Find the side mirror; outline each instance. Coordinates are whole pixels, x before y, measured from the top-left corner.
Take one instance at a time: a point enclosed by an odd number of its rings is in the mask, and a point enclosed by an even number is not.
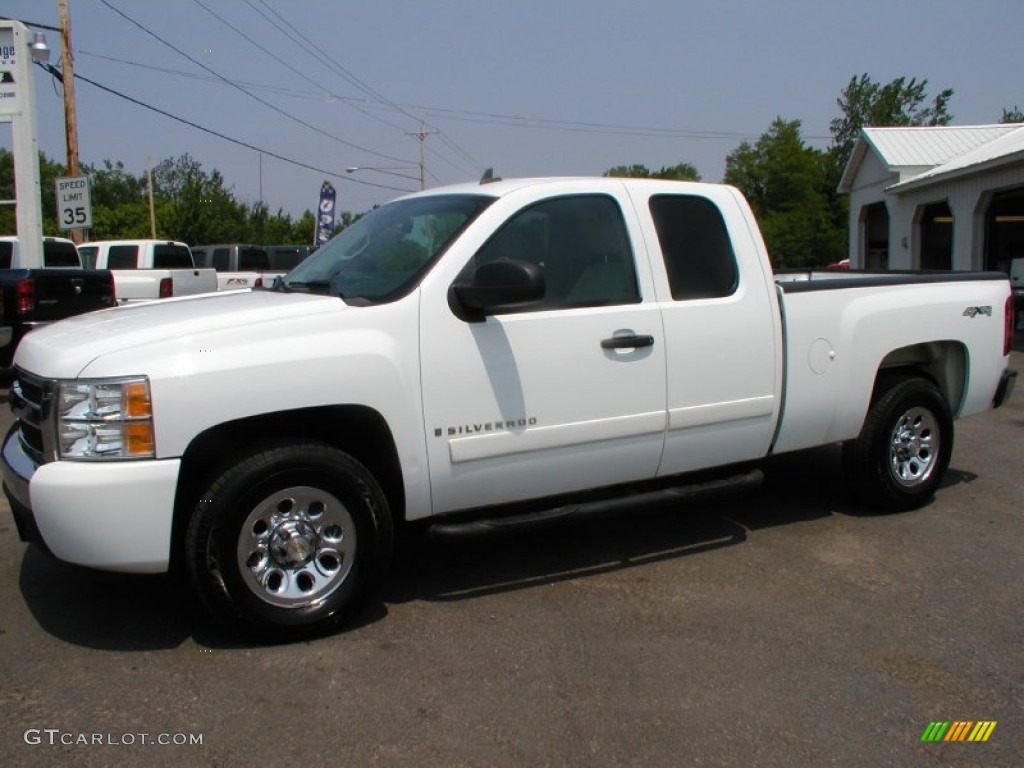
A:
[[[543,272],[537,264],[516,260],[503,260],[488,263],[479,267],[469,282],[453,286],[454,296],[459,305],[478,317],[503,311],[511,310],[537,302],[544,298],[546,287]]]

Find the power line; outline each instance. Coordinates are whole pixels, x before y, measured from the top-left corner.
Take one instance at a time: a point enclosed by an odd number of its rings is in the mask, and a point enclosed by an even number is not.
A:
[[[76,72],[73,77],[111,94],[151,111],[191,127],[248,149],[265,154],[292,165],[327,175],[351,183],[399,192],[411,192],[412,190],[373,183],[358,179],[315,166],[284,156],[272,151],[232,137],[201,125],[127,95],[112,88],[103,85]],[[55,66],[39,64],[39,66],[48,72],[59,81],[63,82],[63,74]]]
[[[367,110],[359,107],[352,103],[356,101],[366,102],[362,97],[343,96],[325,90],[320,93],[309,91],[244,81],[234,81],[250,89],[263,90],[281,95],[299,98],[314,99],[321,102],[339,101],[353,107],[358,111],[379,120]],[[222,83],[220,78],[110,56],[78,48],[76,54],[88,57],[194,80]],[[474,174],[473,167],[476,161],[451,142],[443,132],[438,137],[456,153],[461,154],[472,166],[467,166],[458,164],[441,154],[434,151],[433,156],[463,173]],[[428,175],[439,184],[444,183],[433,173],[428,171]],[[383,121],[391,127],[400,128],[393,124]],[[410,164],[415,161],[402,161]]]
[[[114,57],[77,48],[76,54],[134,67],[190,79],[208,82],[222,82],[220,78],[139,62]],[[300,91],[295,89],[256,83],[240,80],[234,81],[248,89],[262,90],[282,95],[300,98],[315,99],[319,101],[329,101],[333,100],[348,101],[354,97],[335,96],[326,91],[319,93],[308,91]]]
[[[114,6],[107,0],[98,0],[104,5],[138,28],[164,45],[216,77],[220,80],[285,117],[346,146],[382,158],[399,162],[405,162],[402,158],[384,154],[355,144],[318,128],[277,107],[269,102],[259,97],[190,56]]]
[[[261,4],[293,32],[294,36],[282,28],[280,24],[271,19],[253,4],[252,0],[243,1],[304,51],[319,62],[331,69],[345,80],[377,101],[390,107],[413,120],[419,122],[420,118],[403,109],[386,98],[343,66],[282,16],[264,0],[260,0]],[[320,57],[313,56],[310,47],[318,53]]]
[[[372,97],[377,101],[422,124],[426,122],[419,116],[414,114],[402,106],[392,101],[366,83],[346,68],[270,6],[265,0],[258,0],[265,7],[312,49],[319,53],[322,58],[315,57],[319,63],[333,65],[333,70],[350,83]],[[461,148],[457,148],[453,141],[450,139],[445,143],[473,165],[479,166],[479,163]],[[296,42],[294,37],[271,20],[257,8],[253,5],[252,0],[244,0],[248,5],[269,21],[292,41]],[[429,125],[428,127],[441,133],[437,126]],[[306,46],[299,46],[308,51]]]
[[[265,46],[261,45],[215,12],[200,0],[192,0],[198,5],[223,24],[264,53],[303,79],[317,87],[322,87],[319,83],[274,53]],[[389,122],[381,117],[346,101],[345,98],[324,88],[326,93],[347,104],[361,113],[375,120],[398,130],[402,130],[402,127]]]
[[[703,139],[755,139],[760,135],[756,132],[741,132],[716,129],[693,129],[565,120],[561,119],[456,109],[427,105],[403,105],[411,109],[418,109],[448,119],[518,128],[613,135],[632,135],[662,138]],[[337,100],[350,105],[354,102],[366,100],[361,97],[337,95],[326,91],[321,94],[315,92],[243,81],[236,81],[248,88],[264,90],[298,98],[315,99],[321,101]],[[78,48],[78,54],[182,77],[217,82],[218,78],[112,57]],[[818,135],[803,135],[806,140],[830,140],[832,136]],[[442,142],[448,142],[446,132],[438,134]],[[459,148],[453,144],[452,151],[459,152]],[[464,158],[473,163],[477,162],[472,158]]]

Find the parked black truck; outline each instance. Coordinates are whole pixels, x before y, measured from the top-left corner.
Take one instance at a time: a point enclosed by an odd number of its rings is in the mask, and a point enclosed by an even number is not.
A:
[[[0,368],[10,367],[17,346],[23,336],[35,328],[71,316],[116,305],[113,279],[109,270],[83,270],[79,252],[72,241],[60,238],[47,237],[43,239],[43,268],[22,267],[17,236],[0,237]]]

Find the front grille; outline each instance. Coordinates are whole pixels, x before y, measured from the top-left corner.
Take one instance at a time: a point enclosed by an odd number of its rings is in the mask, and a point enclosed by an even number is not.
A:
[[[51,460],[46,447],[45,432],[45,415],[48,410],[49,390],[45,381],[19,370],[10,388],[10,406],[18,422],[18,433],[21,444],[28,455],[41,464]]]

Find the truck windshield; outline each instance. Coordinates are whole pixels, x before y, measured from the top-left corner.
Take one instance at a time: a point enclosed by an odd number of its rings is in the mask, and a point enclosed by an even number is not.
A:
[[[399,297],[414,285],[455,237],[489,205],[495,198],[473,195],[436,195],[395,201],[379,207],[347,228],[311,255],[284,278],[280,285],[282,289],[337,294],[346,299],[359,298],[375,302],[387,301]]]

